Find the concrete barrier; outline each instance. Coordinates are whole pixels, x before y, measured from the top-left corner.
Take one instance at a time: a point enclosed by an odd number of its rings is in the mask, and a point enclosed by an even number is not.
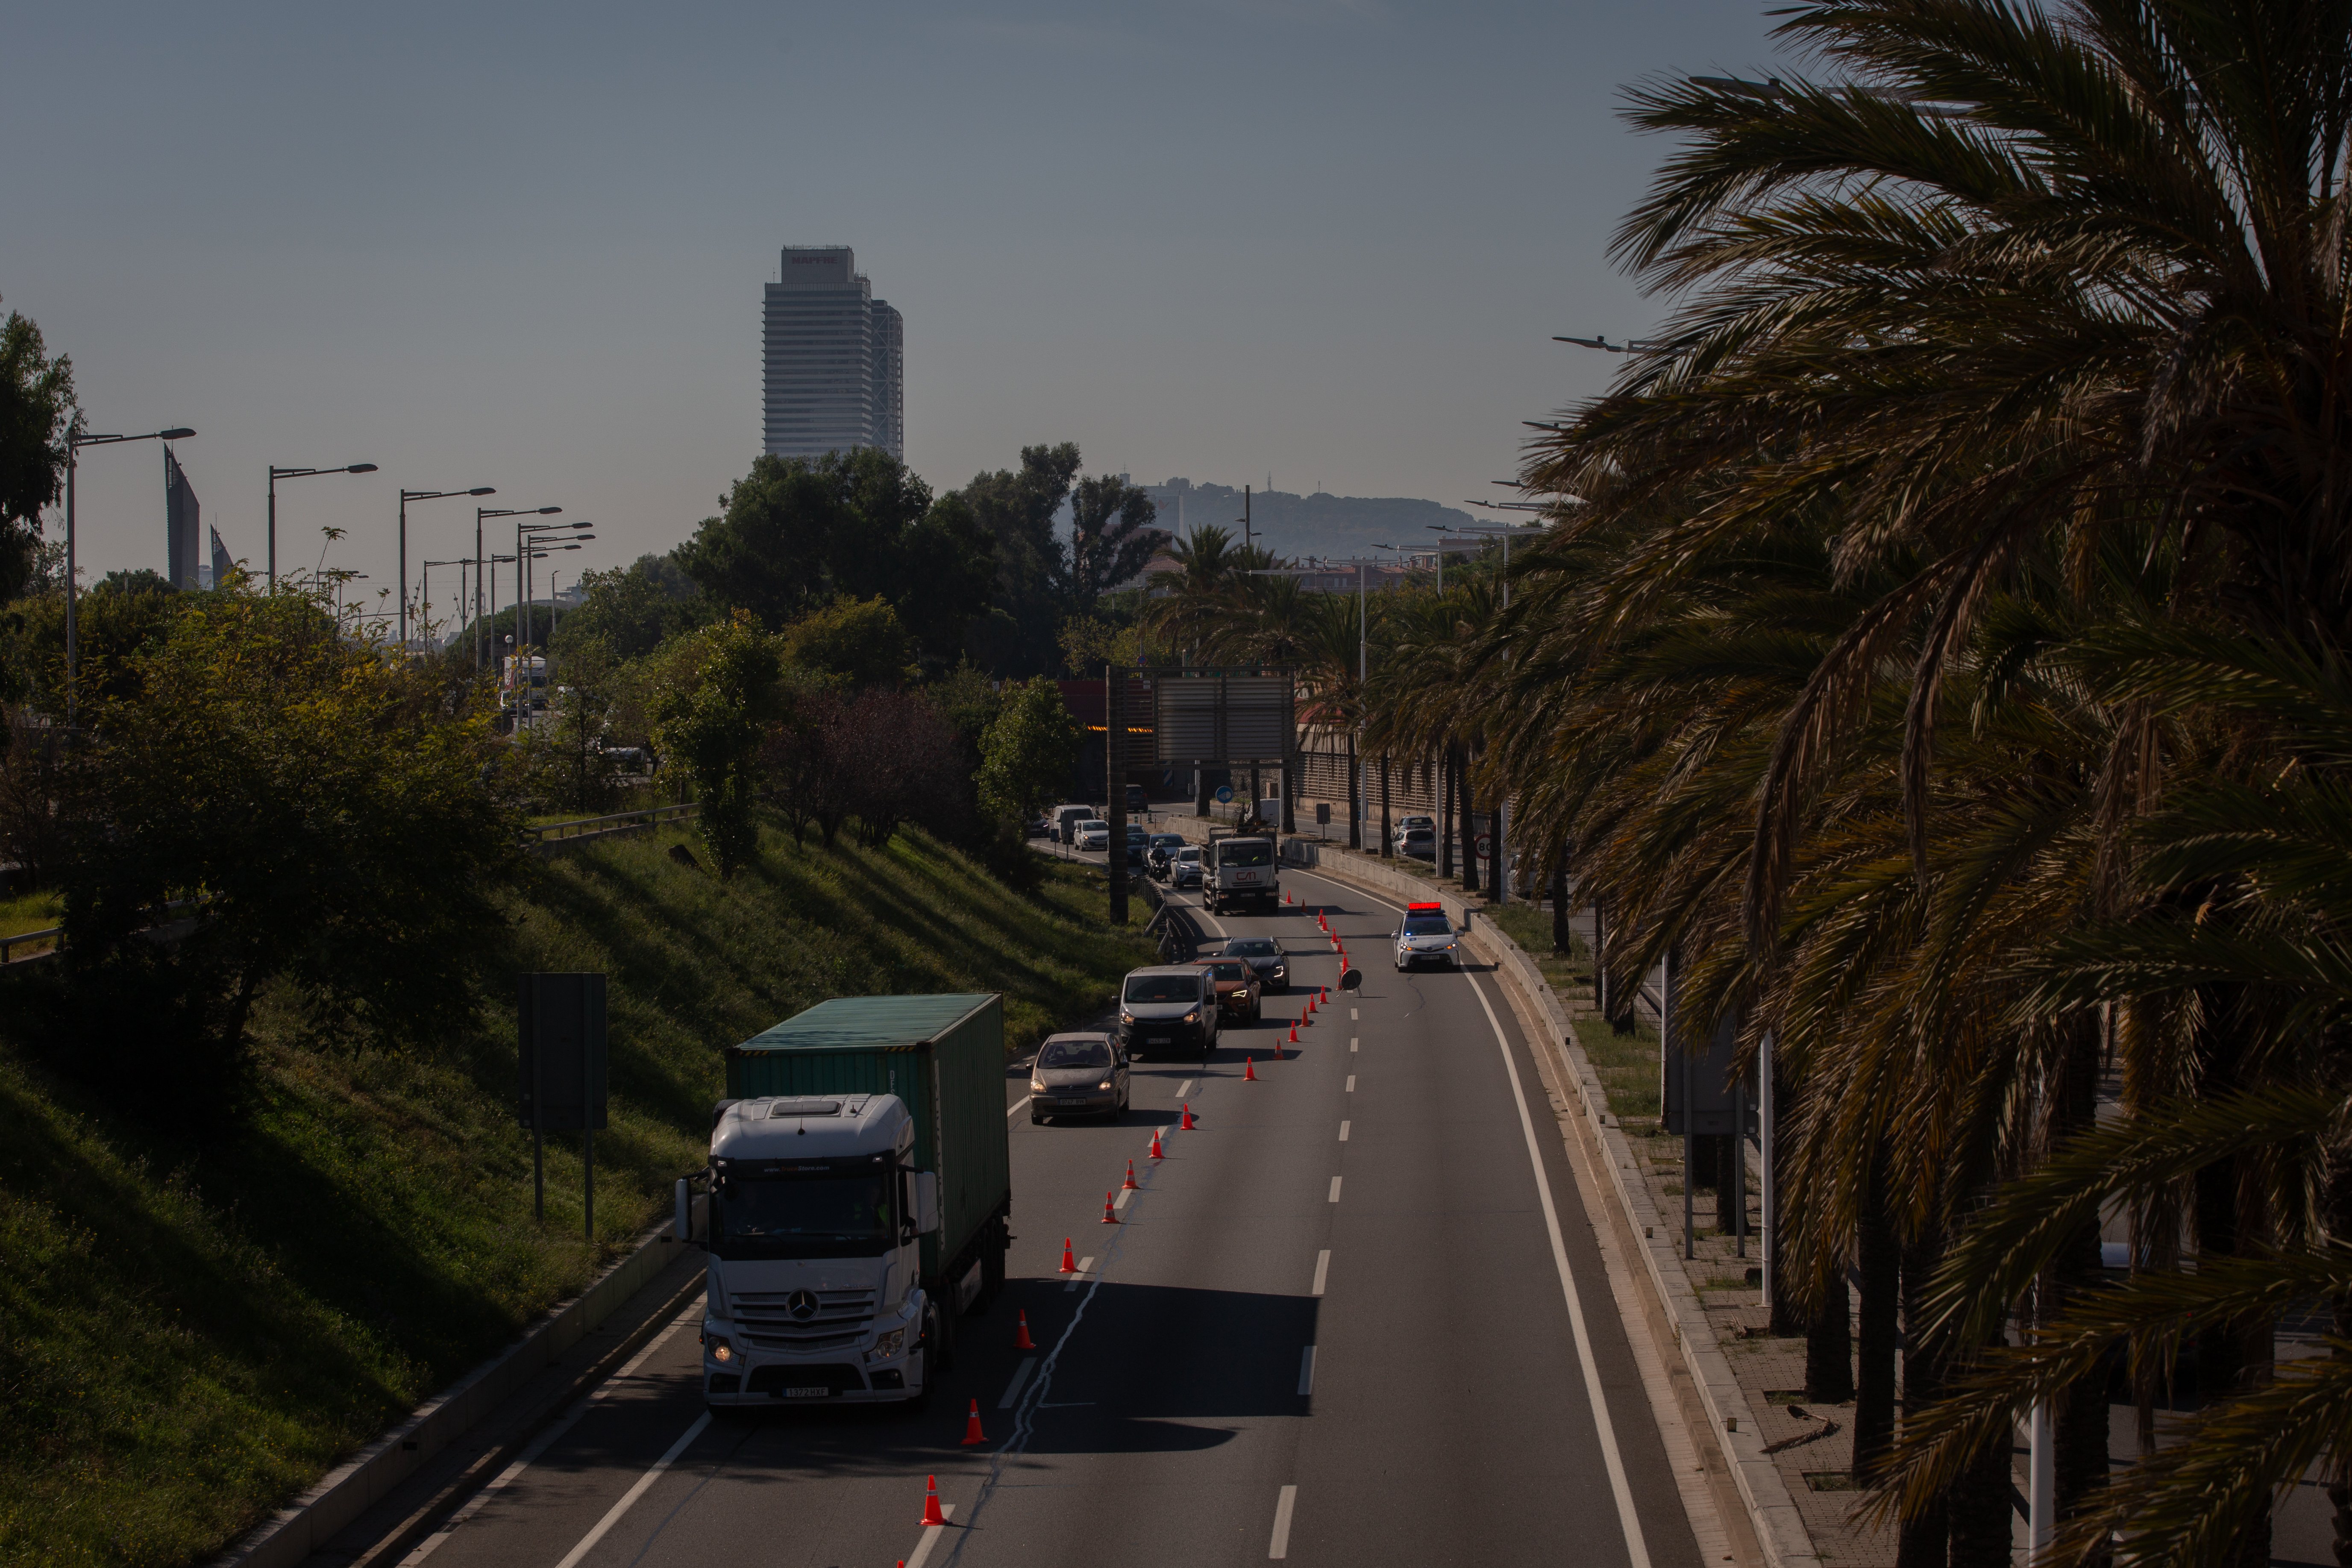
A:
[[[218,1568],[294,1568],[440,1453],[625,1303],[678,1256],[668,1221],[647,1232],[628,1254],[606,1269],[582,1294],[548,1313],[511,1345],[483,1362],[298,1496],[289,1506],[243,1537],[215,1561]]]

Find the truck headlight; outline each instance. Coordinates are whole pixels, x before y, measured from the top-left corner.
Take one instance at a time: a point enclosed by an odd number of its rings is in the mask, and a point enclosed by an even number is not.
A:
[[[732,1365],[737,1358],[737,1353],[729,1338],[723,1335],[706,1334],[704,1338],[705,1352],[708,1358],[721,1365]]]
[[[892,1359],[901,1352],[904,1343],[907,1331],[903,1328],[887,1331],[878,1335],[873,1347],[865,1352],[865,1360],[870,1363]]]

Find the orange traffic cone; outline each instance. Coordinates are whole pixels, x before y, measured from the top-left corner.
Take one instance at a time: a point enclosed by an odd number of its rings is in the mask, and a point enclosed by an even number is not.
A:
[[[927,1497],[921,1526],[927,1528],[937,1526],[944,1527],[947,1521],[941,1510],[937,1491],[935,1476],[927,1477]]]
[[[1288,1043],[1298,1043],[1297,1023],[1294,1021],[1290,1026],[1288,1037]]]
[[[1304,1016],[1310,1016],[1315,1013],[1318,1007],[1318,996],[1310,993],[1305,1010]]]
[[[1115,1225],[1120,1223],[1115,1211],[1113,1193],[1107,1192],[1105,1207],[1101,1224]]]
[[[1077,1270],[1070,1238],[1066,1237],[1064,1255],[1059,1272],[1066,1274],[1075,1274]]]
[[[1245,1061],[1244,1081],[1255,1081],[1255,1077],[1254,1068],[1254,1055]]]
[[[1018,1312],[1016,1336],[1013,1348],[1018,1351],[1034,1351],[1037,1348],[1031,1336],[1026,1323],[1025,1310]]]
[[[1136,1181],[1131,1160],[1127,1162],[1127,1170],[1123,1186],[1124,1190],[1139,1190],[1139,1184]]]
[[[1182,1109],[1182,1115],[1179,1131],[1188,1131],[1194,1130],[1195,1126],[1194,1120],[1189,1107],[1189,1102],[1185,1102]]]
[[[959,1446],[967,1447],[982,1445],[986,1441],[982,1430],[976,1398],[971,1401],[965,1433]]]
[[[1161,1149],[1160,1132],[1155,1127],[1150,1151],[1149,1157],[1153,1160],[1160,1160],[1165,1158]]]

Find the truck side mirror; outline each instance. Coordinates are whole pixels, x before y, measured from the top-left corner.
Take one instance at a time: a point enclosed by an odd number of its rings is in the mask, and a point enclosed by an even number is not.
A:
[[[935,1172],[916,1172],[915,1176],[916,1229],[919,1235],[934,1233],[940,1228],[938,1176]]]
[[[688,1177],[681,1177],[677,1180],[674,1190],[674,1221],[673,1238],[680,1244],[692,1241],[691,1229],[692,1206]]]

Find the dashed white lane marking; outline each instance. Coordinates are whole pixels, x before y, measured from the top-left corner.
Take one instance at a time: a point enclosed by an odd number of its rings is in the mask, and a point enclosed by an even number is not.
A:
[[[1355,1092],[1356,1076],[1351,1074],[1348,1077],[1346,1080],[1344,1092],[1350,1093]]]
[[[1556,1267],[1569,1312],[1571,1330],[1632,1568],[1651,1568],[1645,1541],[1600,1378],[1578,1288],[1567,1254],[1549,1180],[1542,1165],[1540,1151],[1520,1078],[1506,1036],[1491,1005],[1475,976],[1465,974],[1502,1052],[1528,1153]]]
[[[632,1485],[569,1552],[559,1563],[555,1568],[575,1568],[688,1447],[711,1425],[712,1414],[707,1410],[697,1418],[654,1465]]]
[[[903,1568],[924,1568],[940,1538],[944,1534],[945,1526],[930,1526],[923,1529],[921,1538],[916,1549],[904,1563]],[[951,1503],[943,1503],[941,1509],[942,1516],[951,1521],[958,1506]]]
[[[1176,1098],[1181,1100],[1188,1097],[1192,1090],[1195,1080],[1187,1079],[1181,1084],[1176,1092]]]
[[[1286,1485],[1280,1489],[1270,1544],[1269,1558],[1275,1560],[1286,1559],[1288,1540],[1297,1489],[1296,1485]],[[908,1568],[920,1568],[919,1563],[909,1563]]]
[[[1338,1142],[1349,1142],[1351,1122],[1344,1120],[1340,1122]]]
[[[1355,1008],[1351,1007],[1350,1012],[1350,1016],[1351,1021],[1360,1021],[1360,1010]]]
[[[1121,1188],[1118,1191],[1113,1207],[1118,1210],[1123,1210],[1137,1189]]]
[[[1359,1038],[1351,1036],[1349,1048],[1351,1052],[1357,1052],[1359,1049]]]
[[[1076,1271],[1068,1280],[1065,1287],[1066,1293],[1076,1290],[1087,1279],[1096,1260],[1094,1257],[1089,1256],[1079,1259]]]
[[[594,1405],[615,1387],[629,1379],[688,1322],[700,1314],[704,1303],[699,1296],[612,1377],[575,1405],[565,1415],[540,1436],[503,1470],[400,1561],[397,1568],[416,1568],[489,1500],[521,1476]]]
[[[1318,1252],[1310,1294],[1315,1297],[1324,1296],[1328,1265],[1331,1254],[1328,1248]]]
[[[1328,1198],[1329,1203],[1335,1204],[1339,1202],[1342,1178],[1336,1175],[1331,1178]]]
[[[1311,1394],[1315,1369],[1316,1347],[1309,1345],[1304,1348],[1297,1391],[1300,1396],[1307,1396]]]
[[[1008,1410],[1014,1406],[1026,1382],[1037,1364],[1037,1357],[1030,1356],[1021,1362],[1005,1392],[997,1404],[998,1410]]]

